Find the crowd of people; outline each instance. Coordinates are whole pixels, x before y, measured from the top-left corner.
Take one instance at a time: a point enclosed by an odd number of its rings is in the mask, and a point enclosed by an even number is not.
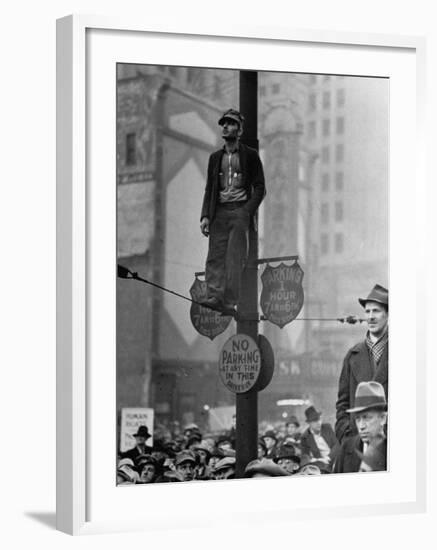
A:
[[[136,442],[135,447],[118,456],[117,483],[122,484],[168,482],[231,479],[235,477],[236,461],[235,440],[236,439],[235,416],[232,428],[219,434],[203,433],[195,423],[186,425],[182,431],[176,421],[170,430],[163,430],[159,436],[155,437],[153,447],[147,446],[147,441],[151,437],[147,427],[141,425],[134,435]],[[300,427],[297,418],[292,417],[285,426],[275,430],[272,426],[261,435],[258,442],[258,458],[247,465],[244,477],[270,477],[296,475],[313,475],[327,472],[324,461],[312,461],[302,448]]]
[[[384,432],[385,404],[383,389],[378,383],[372,389],[367,382],[362,384],[356,400],[357,407],[353,410],[360,422],[360,427],[364,426],[368,443],[373,435],[372,444],[364,451],[359,449],[356,438],[347,439],[353,443],[345,448],[339,444],[330,424],[322,422],[322,413],[311,406],[305,410],[306,427],[302,430],[297,417],[290,417],[288,422],[275,428],[271,426],[258,438],[258,457],[246,466],[244,477],[270,477],[300,475],[322,475],[336,472],[386,470],[385,456],[386,452]],[[203,433],[197,425],[193,423],[185,426],[182,431],[176,422],[173,431],[165,430],[155,439],[152,448],[146,444],[151,436],[146,426],[140,426],[135,435],[136,446],[118,456],[117,484],[122,485],[201,480],[216,480],[231,479],[235,477],[236,463],[235,441],[236,433],[235,424],[228,431],[218,434]],[[379,425],[374,423],[379,430],[371,432],[364,416],[373,413],[368,407],[369,402],[377,407],[381,420]],[[380,401],[371,403],[367,397],[373,392]]]
[[[322,421],[322,413],[312,405],[305,410],[305,425],[301,426],[297,417],[290,417],[285,425],[267,426],[259,434],[257,458],[246,465],[244,477],[270,477],[300,475],[323,475],[335,473],[382,471],[387,469],[387,405],[388,383],[388,290],[379,285],[375,285],[368,296],[358,299],[365,311],[368,328],[365,340],[352,347],[345,356],[339,382],[335,427]],[[177,422],[172,429],[155,434],[153,447],[146,443],[152,437],[146,426],[140,426],[134,436],[137,445],[118,456],[117,484],[124,484],[231,479],[235,477],[236,467],[236,430],[234,417],[233,427],[221,434],[203,433],[196,424],[190,424],[181,429]]]

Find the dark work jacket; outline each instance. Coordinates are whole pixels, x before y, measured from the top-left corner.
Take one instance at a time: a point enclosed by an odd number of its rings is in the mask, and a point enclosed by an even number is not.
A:
[[[241,143],[239,145],[240,168],[241,166],[242,179],[248,198],[247,202],[243,208],[247,210],[252,217],[254,215],[265,195],[265,183],[262,163],[256,150]],[[211,223],[215,215],[217,204],[219,200],[220,184],[220,179],[219,177],[224,150],[223,148],[211,154],[208,165],[207,178],[201,214],[201,218],[208,217]]]
[[[333,466],[333,473],[343,473],[358,472],[361,464],[361,459],[356,451],[363,452],[363,444],[360,437],[357,435],[352,437],[348,437],[344,439],[341,445]]]
[[[388,342],[377,367],[374,373],[373,361],[370,350],[364,341],[357,344],[349,350],[345,357],[339,381],[338,396],[336,407],[336,421],[335,432],[340,444],[345,437],[351,436],[357,433],[353,416],[345,411],[352,408],[354,404],[356,389],[359,383],[373,380],[378,382],[383,386],[388,400]]]
[[[361,459],[357,452],[363,453],[363,444],[358,434],[354,436],[345,438],[341,445],[333,466],[333,473],[345,473],[358,472],[361,464]],[[385,439],[383,443],[385,453],[387,453],[387,440]]]
[[[304,431],[300,440],[300,444],[303,458],[308,459],[315,458],[317,459],[322,457],[314,437],[309,428]],[[338,442],[331,424],[325,423],[321,427],[321,435],[324,439],[331,450],[330,454],[331,462],[334,460],[338,447]]]
[[[121,458],[129,458],[134,461],[135,464],[137,459],[139,455],[140,456],[144,454],[150,454],[153,450],[153,448],[146,445],[145,448],[144,453],[140,451],[137,446],[134,447],[125,452],[121,453]]]

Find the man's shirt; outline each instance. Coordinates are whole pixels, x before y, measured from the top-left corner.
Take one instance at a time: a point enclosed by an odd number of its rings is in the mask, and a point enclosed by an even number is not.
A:
[[[388,330],[386,330],[384,334],[376,341],[372,341],[368,332],[366,339],[366,344],[370,351],[375,365],[377,366],[381,358],[388,343]]]
[[[227,152],[225,148],[222,159],[220,173],[220,192],[219,199],[220,203],[223,203],[247,200],[247,194],[245,189],[242,185],[242,177],[240,161],[239,149],[238,145],[232,152]]]
[[[326,441],[322,436],[321,433],[317,434],[315,433],[310,429],[310,431],[312,434],[314,438],[316,444],[318,448],[322,459],[329,459],[330,452],[331,450]]]

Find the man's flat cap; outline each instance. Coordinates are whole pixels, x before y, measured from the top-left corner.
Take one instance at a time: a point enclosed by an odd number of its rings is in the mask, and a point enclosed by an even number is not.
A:
[[[242,114],[238,111],[234,109],[228,109],[228,110],[224,112],[222,116],[219,120],[218,124],[223,126],[225,119],[229,119],[237,122],[240,126],[244,123],[244,118]]]

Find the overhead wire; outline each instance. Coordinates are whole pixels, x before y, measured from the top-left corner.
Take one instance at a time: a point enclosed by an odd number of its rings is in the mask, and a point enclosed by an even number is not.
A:
[[[183,299],[189,302],[214,311],[217,311],[217,309],[197,301],[149,280],[139,276],[137,272],[134,272],[125,267],[118,264],[118,277],[120,278],[137,280],[171,294]],[[338,322],[350,324],[362,323],[366,320],[350,315],[349,316],[337,318],[319,318],[317,317],[295,318],[294,321],[315,321]],[[269,320],[262,315],[259,320]]]

